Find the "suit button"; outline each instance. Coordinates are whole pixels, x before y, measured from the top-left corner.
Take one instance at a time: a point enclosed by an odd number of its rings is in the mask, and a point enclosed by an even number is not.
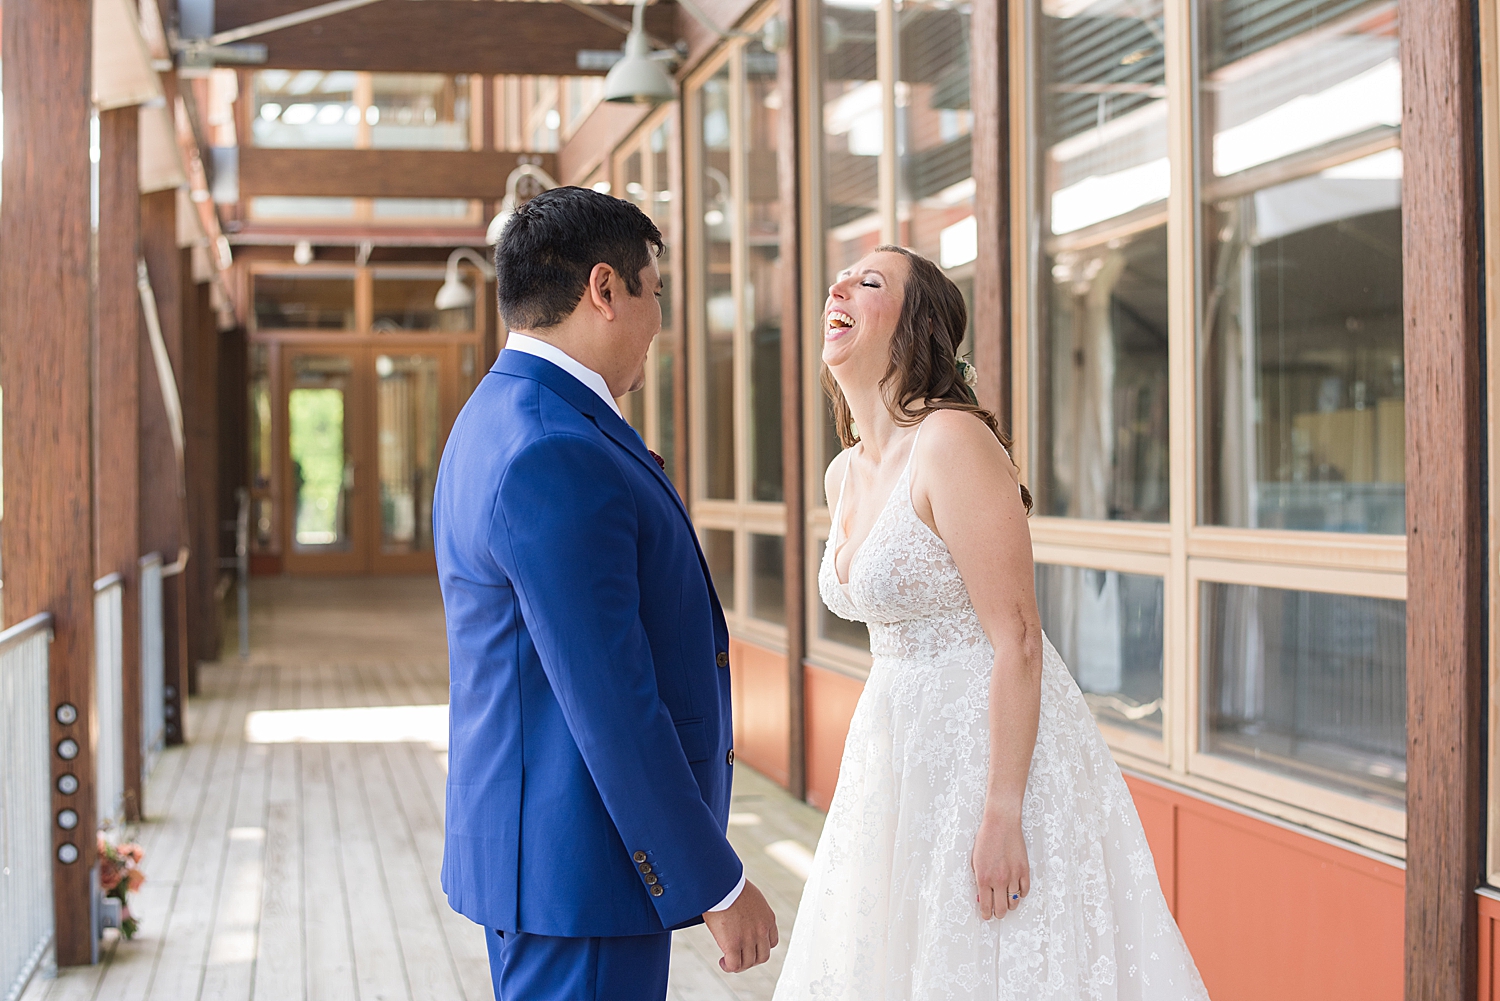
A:
[[[735,753],[733,748],[730,748],[727,753],[726,762],[729,765],[733,765],[735,760]]]
[[[639,871],[643,874],[649,874],[653,872],[652,866],[648,863],[643,862],[638,864]]]
[[[655,897],[659,897],[663,895],[664,891],[663,887],[659,885],[652,885],[650,888],[651,895]]]
[[[720,652],[718,653],[716,661],[718,667],[723,668],[727,667],[729,664],[729,655],[725,652]]]
[[[647,858],[647,854],[643,851],[638,851],[634,853],[633,858],[636,863],[644,863]]]
[[[646,874],[644,878],[646,883],[650,886],[655,886],[658,882],[658,878],[653,874]]]

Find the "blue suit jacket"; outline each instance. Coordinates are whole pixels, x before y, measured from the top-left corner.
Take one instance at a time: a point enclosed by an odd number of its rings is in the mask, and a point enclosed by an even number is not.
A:
[[[442,884],[454,909],[488,928],[570,937],[642,935],[691,923],[735,888],[743,867],[725,837],[731,790],[731,730],[727,627],[686,509],[634,430],[586,386],[547,360],[505,350],[462,410],[445,447],[434,499],[434,540],[447,621],[451,692],[449,767]]]

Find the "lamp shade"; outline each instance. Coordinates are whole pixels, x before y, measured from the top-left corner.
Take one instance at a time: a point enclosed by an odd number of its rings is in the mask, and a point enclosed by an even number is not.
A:
[[[470,307],[474,304],[475,296],[471,287],[461,279],[454,268],[447,276],[435,297],[435,307],[439,310],[461,309]]]
[[[603,100],[611,102],[655,105],[674,100],[675,92],[673,82],[661,63],[651,58],[650,48],[641,29],[637,27],[628,34],[624,49],[624,57],[611,68],[605,78]]]

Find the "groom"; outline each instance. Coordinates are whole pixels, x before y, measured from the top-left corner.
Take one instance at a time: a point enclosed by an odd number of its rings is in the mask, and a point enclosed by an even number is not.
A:
[[[735,973],[765,961],[776,942],[775,917],[726,839],[732,771],[727,628],[688,514],[670,482],[613,400],[642,385],[647,350],[661,327],[660,232],[635,205],[588,189],[567,186],[542,193],[521,207],[506,226],[496,252],[499,309],[511,332],[505,349],[459,415],[445,448],[434,501],[434,532],[450,650],[451,709],[443,886],[454,909],[484,926],[498,1001],[656,1001],[665,998],[671,930],[704,921],[725,954],[719,965]]]

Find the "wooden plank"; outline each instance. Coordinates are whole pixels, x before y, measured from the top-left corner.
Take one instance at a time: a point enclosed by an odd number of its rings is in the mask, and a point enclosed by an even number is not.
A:
[[[306,997],[335,1001],[357,998],[351,931],[337,817],[334,806],[327,746],[319,744],[297,745],[301,765],[303,870],[305,876],[303,906],[307,964]],[[311,691],[304,691],[304,706]]]
[[[99,223],[94,380],[94,449],[95,575],[119,572],[125,581],[122,593],[122,674],[124,786],[126,819],[140,820],[143,759],[141,727],[140,614],[138,581],[139,535],[139,439],[138,435],[140,314],[136,278],[140,223],[138,108],[128,107],[99,113]]]
[[[95,827],[93,683],[93,587],[94,573],[91,426],[91,375],[90,146],[92,0],[3,0],[4,147],[12,151],[0,167],[0,246],[0,303],[0,383],[3,387],[3,467],[5,471],[5,530],[0,541],[5,572],[4,613],[8,625],[45,610],[55,615],[50,680],[52,702],[76,705],[78,718],[68,725],[51,720],[51,745],[73,738],[81,750],[72,762],[53,755],[54,778],[71,771],[81,780],[77,793],[64,796],[53,783],[52,812],[72,808],[79,818],[74,832],[53,825],[53,875],[57,961],[62,966],[93,962],[96,946],[90,920]],[[80,854],[73,864],[58,863],[55,852],[65,844],[75,844]]]
[[[1009,114],[1006,12],[999,0],[977,0],[972,9],[970,44],[970,96],[973,113],[972,155],[978,252],[974,267],[974,360],[978,383],[976,390],[980,404],[995,413],[1007,434],[1012,428],[1009,345],[1010,319]]]
[[[1404,276],[1408,573],[1407,631],[1408,749],[1405,991],[1411,1001],[1456,1001],[1476,996],[1478,914],[1473,888],[1480,883],[1483,846],[1482,775],[1484,563],[1481,459],[1484,445],[1480,328],[1478,163],[1471,7],[1457,0],[1425,4],[1420,15],[1401,22]]]
[[[257,943],[256,972],[252,1001],[282,1001],[303,996],[304,972],[303,870],[301,848],[302,817],[298,781],[298,750],[293,744],[272,744],[267,796],[264,885]],[[294,685],[287,669],[277,668],[277,708],[291,708],[295,701]]]
[[[550,173],[557,169],[556,154],[523,154],[511,151],[274,149],[245,146],[240,150],[240,190],[243,199],[262,195],[500,199],[505,196],[507,179],[522,155],[543,158],[542,167]]]
[[[576,56],[580,49],[617,50],[623,46],[624,32],[561,3],[486,2],[477,5],[467,0],[426,0],[422,3],[376,3],[313,22],[257,36],[254,41],[268,46],[267,67],[326,71],[349,70],[574,76],[604,74],[603,69],[579,69]],[[219,0],[216,6],[216,29],[223,31],[308,7],[306,0]],[[675,3],[658,3],[646,9],[646,31],[668,45],[682,35]],[[598,4],[600,12],[628,24],[634,8],[619,4]]]

